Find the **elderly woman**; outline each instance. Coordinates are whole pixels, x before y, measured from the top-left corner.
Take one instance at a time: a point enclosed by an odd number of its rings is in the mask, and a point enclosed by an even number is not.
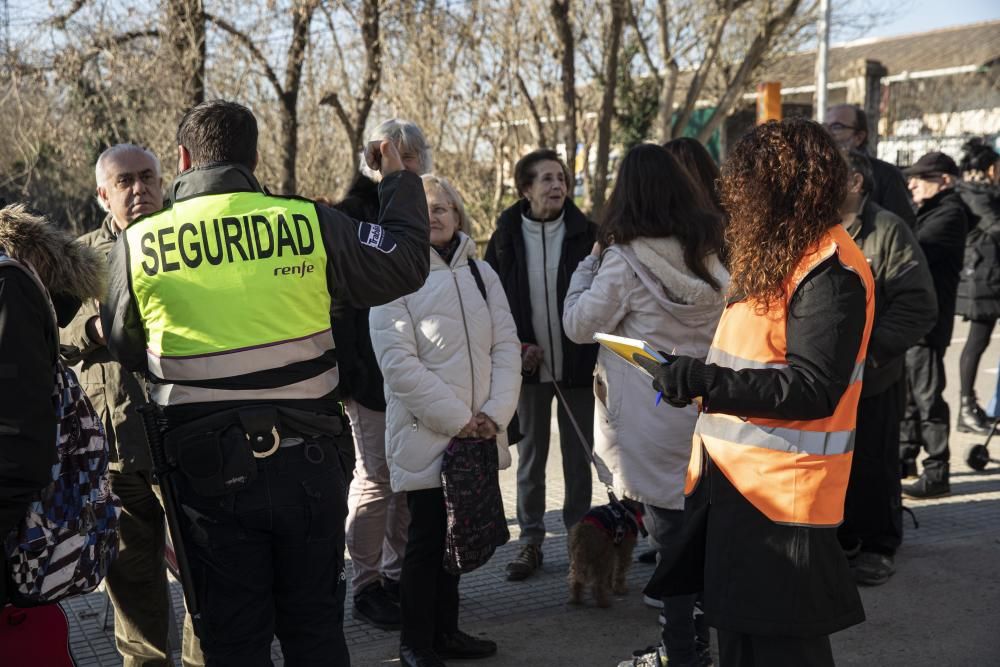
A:
[[[353,563],[353,612],[355,618],[384,630],[397,630],[400,624],[399,585],[409,517],[405,495],[391,491],[385,455],[385,404],[382,375],[376,362],[369,333],[369,309],[346,308],[334,314],[334,332],[338,354],[341,396],[352,426],[355,448],[354,474],[350,485],[346,526],[346,545]],[[431,151],[424,134],[418,126],[408,120],[392,119],[379,124],[369,137],[373,140],[390,139],[397,145],[405,169],[418,174],[428,173],[432,167]],[[359,220],[376,221],[379,214],[378,183],[382,176],[366,163],[375,155],[368,154],[362,161],[360,170],[345,199],[334,207]]]
[[[470,226],[460,196],[443,178],[423,176],[430,214],[431,272],[419,291],[371,310],[372,341],[386,382],[386,450],[392,490],[405,493],[411,516],[401,581],[402,624],[400,658],[403,666],[438,667],[444,659],[484,658],[496,652],[496,643],[467,635],[458,629],[459,577],[444,570],[446,513],[441,483],[442,454],[454,438],[497,437],[501,465],[511,462],[502,430],[514,415],[521,382],[520,348],[507,300],[497,275],[487,264],[473,260],[475,244],[462,230]]]
[[[646,593],[650,595],[692,593],[704,587],[704,614],[717,631],[722,666],[833,666],[829,635],[864,620],[864,611],[837,536],[852,462],[854,432],[868,340],[874,315],[874,284],[866,258],[840,223],[840,209],[846,195],[847,167],[831,137],[816,123],[799,119],[758,126],[739,141],[724,167],[721,184],[722,202],[730,216],[730,295],[705,363],[691,356],[669,356],[667,364],[643,363],[654,376],[653,386],[673,406],[696,403],[701,407],[687,479],[684,536],[665,552]]]
[[[595,240],[595,228],[568,196],[569,172],[554,150],[540,149],[525,155],[515,166],[515,184],[522,199],[501,214],[484,257],[498,273],[511,306],[522,348],[525,383],[518,406],[519,425],[525,436],[518,444],[517,497],[517,518],[520,529],[521,550],[507,568],[508,580],[524,580],[542,566],[542,545],[545,535],[545,471],[549,447],[551,408],[556,382],[569,403],[568,407],[591,441],[593,416],[592,378],[597,354],[596,344],[576,344],[568,338],[562,327],[563,307],[571,275],[581,260],[587,257]],[[577,436],[565,407],[560,401],[558,416],[565,496],[562,516],[567,532],[589,510],[591,501],[591,471],[586,446]]]

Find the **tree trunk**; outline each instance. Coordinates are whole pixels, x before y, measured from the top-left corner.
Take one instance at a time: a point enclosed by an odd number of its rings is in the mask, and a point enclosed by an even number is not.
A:
[[[744,91],[751,74],[758,68],[769,50],[776,35],[780,34],[795,15],[802,0],[790,0],[784,10],[770,18],[752,42],[732,79],[727,84],[726,89],[716,105],[711,115],[697,135],[698,141],[705,143],[710,139],[713,132],[722,124],[739,97]]]
[[[657,125],[657,134],[661,142],[665,142],[671,139],[672,131],[674,98],[680,69],[672,52],[669,30],[669,0],[659,0],[657,19],[661,54],[662,60],[667,69],[667,75],[660,77],[659,110]]]
[[[297,95],[286,93],[282,101],[280,113],[280,136],[281,166],[278,194],[295,195],[297,183],[296,164],[298,152],[298,142]]]
[[[575,46],[571,16],[571,0],[552,0],[550,11],[555,23],[557,33],[561,47],[561,68],[562,94],[564,115],[563,134],[567,163],[575,178],[576,163],[577,121],[575,79]],[[571,194],[575,184],[569,184]]]
[[[595,162],[594,185],[591,195],[591,214],[595,219],[600,216],[604,205],[608,179],[608,169],[612,124],[615,107],[614,107],[621,36],[625,12],[625,0],[611,0],[611,19],[604,68],[604,87],[598,127],[597,153]]]
[[[205,17],[203,0],[169,0],[167,6],[168,40],[174,62],[178,69],[182,90],[181,107],[185,110],[203,102],[205,98],[205,70],[206,62]]]

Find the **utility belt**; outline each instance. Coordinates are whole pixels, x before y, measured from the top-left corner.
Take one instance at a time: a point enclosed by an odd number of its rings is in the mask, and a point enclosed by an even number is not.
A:
[[[169,465],[181,472],[195,493],[210,497],[232,494],[249,486],[258,476],[258,463],[292,447],[305,447],[304,455],[309,462],[320,464],[327,455],[335,455],[334,445],[327,454],[318,440],[323,439],[329,441],[339,438],[346,431],[346,419],[341,415],[325,415],[272,405],[264,405],[225,410],[180,425],[165,432],[163,436],[165,456]]]

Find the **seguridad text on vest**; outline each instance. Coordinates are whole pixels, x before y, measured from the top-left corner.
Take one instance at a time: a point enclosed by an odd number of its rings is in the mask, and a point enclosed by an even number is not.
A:
[[[273,221],[259,214],[187,222],[163,227],[140,235],[140,245],[143,256],[141,267],[147,275],[154,276],[161,272],[178,271],[182,265],[195,269],[205,261],[212,265],[277,257],[310,255],[316,246],[310,219],[294,212],[287,218],[279,212]],[[274,268],[275,275],[281,274],[313,272],[313,265]]]

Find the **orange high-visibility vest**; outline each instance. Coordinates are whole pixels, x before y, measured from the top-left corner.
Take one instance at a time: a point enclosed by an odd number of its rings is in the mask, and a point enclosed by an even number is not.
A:
[[[866,322],[850,383],[830,417],[803,421],[755,418],[703,412],[697,423],[684,493],[692,493],[702,472],[702,445],[736,489],[767,517],[776,523],[811,526],[836,526],[842,522],[845,496],[851,467],[857,410],[867,347],[874,316],[874,283],[866,258],[841,225],[833,226],[811,250],[807,251],[784,284],[784,299],[762,314],[753,301],[744,300],[729,305],[724,311],[706,362],[738,370],[787,367],[786,321],[789,303],[802,281],[820,264],[835,254],[842,265],[858,274],[866,289]]]

